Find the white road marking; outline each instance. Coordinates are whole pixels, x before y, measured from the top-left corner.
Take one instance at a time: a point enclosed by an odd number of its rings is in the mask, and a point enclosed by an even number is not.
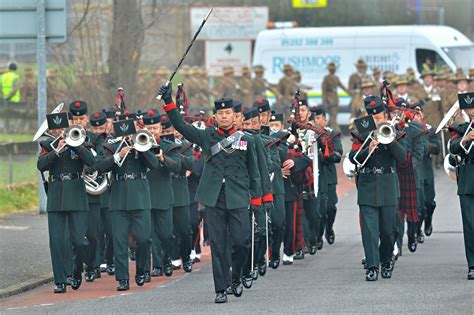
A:
[[[18,226],[0,225],[0,230],[13,230],[22,231],[30,228],[30,226]]]

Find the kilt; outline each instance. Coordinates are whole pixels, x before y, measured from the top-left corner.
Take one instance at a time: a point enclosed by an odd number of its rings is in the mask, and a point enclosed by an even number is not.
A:
[[[414,172],[412,164],[410,155],[408,155],[407,163],[397,164],[397,171],[399,180],[400,192],[400,199],[398,209],[398,214],[399,220],[401,223],[406,215],[407,222],[418,222],[417,204],[417,200],[415,179]]]

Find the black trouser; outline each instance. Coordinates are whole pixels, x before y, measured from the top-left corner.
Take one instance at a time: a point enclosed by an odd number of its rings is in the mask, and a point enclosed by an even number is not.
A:
[[[173,245],[174,238],[173,237],[173,214],[172,209],[163,210],[159,209],[151,209],[151,216],[152,225],[151,230],[151,245],[153,260],[153,268],[161,268],[163,265],[171,263],[171,252]],[[147,260],[146,271],[149,271],[150,263],[150,256],[148,253]]]
[[[96,256],[98,244],[100,223],[100,203],[89,203],[89,209],[87,219],[87,229],[86,236],[88,240],[88,245],[85,249],[85,257],[86,271],[90,272],[95,270],[96,264]]]
[[[278,260],[280,257],[280,252],[281,244],[283,239],[285,227],[285,195],[283,194],[273,195],[274,201],[274,207],[271,213],[271,238],[270,242],[271,254],[271,260]]]
[[[201,253],[200,240],[200,215],[198,209],[198,203],[192,203],[189,208],[190,210],[190,218],[192,233],[192,249],[194,249],[198,255]]]
[[[256,237],[256,261],[257,265],[265,265],[265,256],[267,249],[267,215],[270,216],[271,212],[273,212],[270,208],[271,206],[262,203],[262,207],[255,213],[255,217],[257,222],[258,230],[255,237]],[[269,231],[271,226],[268,225]]]
[[[102,230],[100,234],[104,242],[104,247],[101,248],[101,257],[103,257],[100,262],[104,261],[108,265],[114,264],[113,257],[113,246],[112,229],[111,224],[110,213],[108,208],[101,208],[101,219],[102,225],[101,223]]]
[[[303,225],[304,229],[305,243],[307,243],[311,246],[316,244],[318,236],[318,213],[319,203],[316,198],[311,198],[309,199],[303,199],[303,208],[305,215],[306,221]]]
[[[362,218],[362,225],[361,229],[363,245],[368,268],[378,268],[380,263],[385,264],[389,262],[392,254],[394,241],[394,227],[396,223],[396,207],[375,207],[364,205],[360,205],[360,210]]]
[[[181,207],[173,207],[173,220],[174,236],[175,236],[172,248],[172,256],[173,260],[182,259],[183,263],[189,260],[189,256],[191,252],[192,246],[192,232],[190,218],[190,213],[189,206],[185,206]]]
[[[48,211],[48,222],[49,242],[54,279],[55,284],[66,283],[66,279],[72,272],[74,276],[79,276],[82,272],[85,248],[88,244],[87,239],[85,236],[87,228],[87,211]],[[67,248],[71,248],[72,243],[73,253],[67,251]],[[69,265],[74,260],[72,271]]]
[[[240,281],[244,264],[247,257],[250,245],[250,231],[249,214],[247,208],[229,209],[225,208],[225,194],[221,191],[216,207],[210,207],[206,208],[206,215],[209,225],[209,235],[211,248],[212,266],[215,289],[215,292],[225,291],[229,284],[229,270],[226,261],[226,254],[228,242],[228,233],[230,234],[232,247],[232,281]]]
[[[465,250],[467,262],[469,267],[474,267],[474,195],[459,195],[460,201],[462,218],[463,228],[463,234],[464,238]]]
[[[398,218],[396,232],[396,238],[395,236],[396,243],[399,248],[401,248],[403,244],[403,240],[405,229],[406,214],[405,216],[404,214],[403,218]],[[416,235],[418,228],[418,223],[416,222],[408,222],[407,220],[407,236],[410,243],[414,242],[416,237]]]
[[[297,216],[297,201],[295,200],[293,201],[285,201],[285,219],[284,242],[284,254],[288,256],[292,256],[297,249],[293,247],[296,242]]]
[[[317,234],[317,240],[321,242],[322,238],[326,224],[327,208],[327,206],[328,196],[326,192],[319,192],[318,194],[317,203],[318,201],[318,206],[316,216],[317,222],[316,226]]]
[[[432,223],[432,219],[434,211],[436,207],[435,196],[435,187],[434,178],[428,178],[423,181],[424,198],[425,214],[424,221],[425,219],[425,226],[430,226]],[[420,227],[421,229],[422,220],[420,220]]]
[[[150,210],[115,210],[110,212],[111,216],[114,252],[115,272],[115,276],[116,280],[129,280],[128,257],[129,234],[131,230],[133,238],[136,242],[136,275],[144,275],[146,262],[149,255],[150,224],[151,220],[150,215]]]
[[[327,234],[333,230],[333,225],[335,221],[337,210],[336,203],[337,205],[338,199],[336,189],[336,184],[329,184],[328,187],[328,199],[327,204],[326,219],[326,223],[325,228]]]

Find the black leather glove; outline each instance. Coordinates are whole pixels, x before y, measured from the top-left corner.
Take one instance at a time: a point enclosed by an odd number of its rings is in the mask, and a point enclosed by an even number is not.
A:
[[[165,103],[166,104],[170,104],[172,101],[172,84],[171,81],[168,85],[162,84],[159,90],[159,94],[162,95],[162,99]]]

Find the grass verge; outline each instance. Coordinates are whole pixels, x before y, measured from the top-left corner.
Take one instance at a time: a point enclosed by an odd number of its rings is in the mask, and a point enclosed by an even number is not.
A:
[[[22,183],[18,183],[11,185],[0,185],[0,216],[2,216],[16,212],[25,211],[32,211],[38,208],[39,204],[38,195],[38,184],[35,182],[26,182]]]
[[[0,133],[0,143],[15,142],[19,142],[32,141],[34,135],[32,134],[22,134],[4,133]]]

